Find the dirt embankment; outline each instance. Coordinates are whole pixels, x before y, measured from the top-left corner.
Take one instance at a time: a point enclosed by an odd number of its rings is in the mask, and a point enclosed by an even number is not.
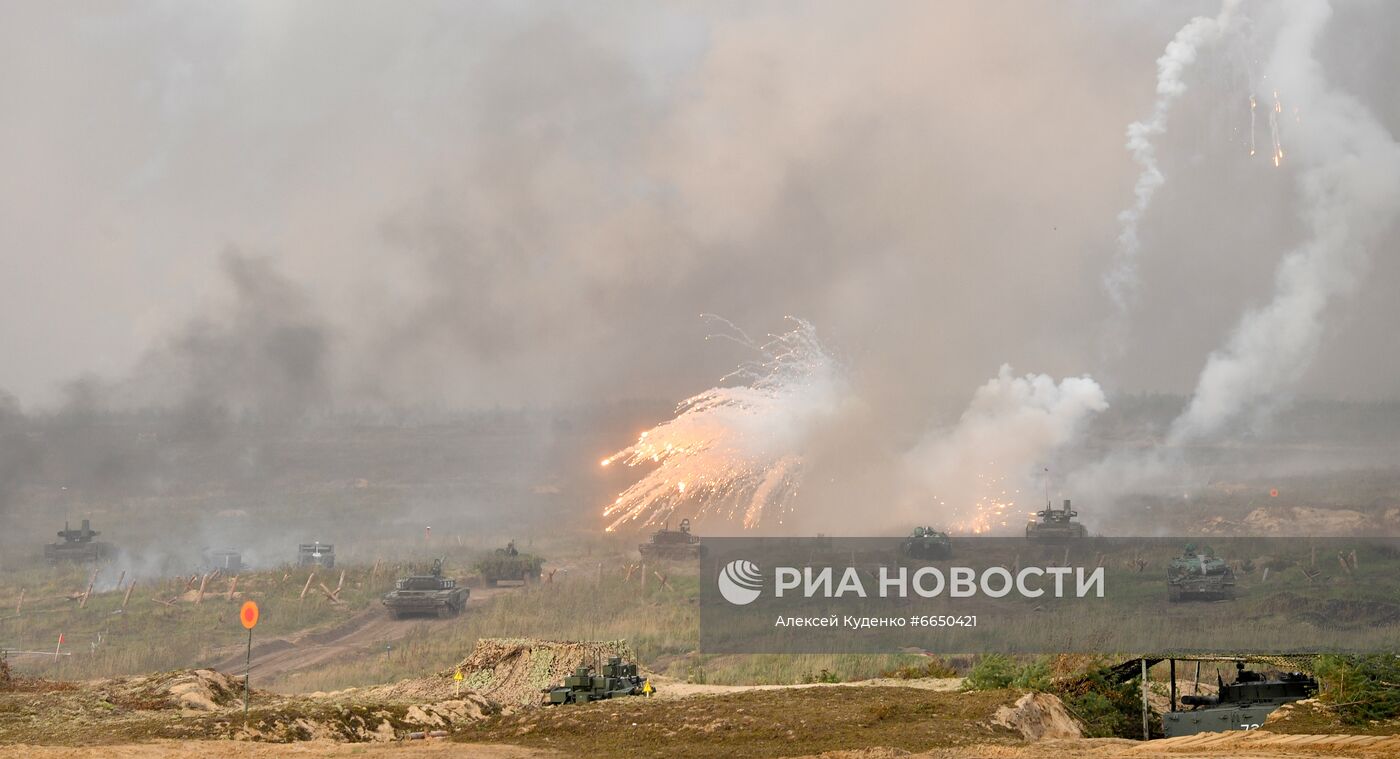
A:
[[[507,707],[535,705],[542,703],[544,689],[559,684],[577,668],[585,665],[599,669],[611,657],[617,656],[629,661],[636,659],[626,641],[602,641],[590,642],[492,638],[479,640],[471,653],[452,671],[441,673],[440,677],[450,677],[456,670],[463,673],[465,686]]]

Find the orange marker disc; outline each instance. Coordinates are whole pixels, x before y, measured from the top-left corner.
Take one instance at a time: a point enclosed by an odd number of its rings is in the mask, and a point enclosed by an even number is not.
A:
[[[240,620],[242,624],[246,629],[251,630],[255,627],[259,619],[259,609],[257,605],[254,601],[248,600],[242,606],[240,612]]]

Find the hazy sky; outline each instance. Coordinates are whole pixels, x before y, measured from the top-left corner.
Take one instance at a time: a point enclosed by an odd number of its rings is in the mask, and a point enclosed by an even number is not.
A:
[[[337,3],[3,3],[0,16],[0,387],[31,407],[57,403],[64,384],[86,373],[140,388],[143,402],[201,383],[257,404],[264,360],[309,388],[334,402],[489,406],[689,395],[713,383],[743,352],[705,337],[701,312],[719,313],[754,333],[782,329],[786,313],[809,319],[867,394],[918,409],[934,398],[964,399],[1005,361],[1020,371],[1095,375],[1108,389],[1186,392],[1244,310],[1267,300],[1278,260],[1302,235],[1293,175],[1249,151],[1249,94],[1273,95],[1256,77],[1269,35],[1251,30],[1203,52],[1157,151],[1167,180],[1142,224],[1142,287],[1122,356],[1104,356],[1099,339],[1113,310],[1101,284],[1138,169],[1124,148],[1126,125],[1151,109],[1157,58],[1178,27],[1217,3]],[[1327,308],[1324,347],[1300,388],[1305,394],[1399,398],[1400,237],[1390,228],[1359,291]],[[1334,85],[1358,97],[1393,135],[1399,130],[1400,6],[1380,1],[1341,3],[1317,53]],[[1268,6],[1245,4],[1252,25],[1267,27]]]

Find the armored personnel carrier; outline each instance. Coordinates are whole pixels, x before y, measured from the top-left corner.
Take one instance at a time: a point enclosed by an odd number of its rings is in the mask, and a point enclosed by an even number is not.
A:
[[[1047,501],[1046,508],[1036,513],[1034,520],[1028,522],[1025,532],[1027,539],[1035,542],[1048,543],[1063,542],[1087,537],[1087,530],[1084,525],[1074,520],[1079,513],[1071,509],[1071,501],[1065,498],[1062,510],[1057,510]]]
[[[1207,732],[1244,731],[1259,728],[1273,711],[1284,704],[1312,697],[1318,691],[1318,684],[1314,678],[1302,673],[1283,673],[1273,678],[1245,669],[1244,663],[1236,662],[1237,673],[1235,682],[1226,685],[1218,674],[1218,693],[1214,695],[1185,695],[1180,699],[1185,709],[1169,711],[1162,716],[1163,729],[1167,738]]]
[[[922,560],[938,560],[952,558],[952,548],[950,538],[946,533],[935,530],[931,527],[920,526],[915,528],[910,536],[903,541],[900,546],[900,554],[902,558]]]
[[[652,534],[650,542],[639,545],[638,550],[644,559],[695,559],[703,555],[704,549],[700,542],[700,538],[690,532],[690,522],[687,518],[681,520],[678,531],[670,531],[667,523],[663,523],[662,529]]]
[[[1172,559],[1167,569],[1168,597],[1171,602],[1194,600],[1214,601],[1234,598],[1235,578],[1233,570],[1223,559],[1215,556],[1213,551],[1208,545],[1198,550],[1196,544],[1188,544],[1181,555]]]
[[[487,587],[495,587],[502,582],[516,582],[527,584],[538,579],[544,558],[520,553],[512,540],[503,548],[496,549],[495,553],[478,561],[476,567]]]
[[[546,690],[546,704],[551,705],[560,705],[574,703],[583,703],[617,697],[641,695],[649,690],[649,681],[639,675],[637,665],[633,663],[623,664],[621,657],[611,657],[603,668],[601,675],[595,675],[591,666],[579,666],[573,675],[565,678],[564,684]]]
[[[456,580],[443,577],[442,568],[443,559],[435,559],[429,575],[415,575],[396,580],[395,589],[383,596],[382,601],[392,618],[397,619],[414,614],[433,614],[444,618],[458,615],[466,605],[470,592],[468,588],[458,586]]]
[[[323,544],[318,541],[309,544],[298,544],[298,566],[317,566],[328,569],[333,567],[335,562],[334,546],[330,544]]]
[[[93,540],[100,532],[91,529],[89,520],[83,518],[80,529],[71,529],[66,521],[63,530],[56,532],[61,541],[44,546],[44,557],[50,564],[64,561],[81,562],[95,562],[105,558],[112,552],[110,544]]]

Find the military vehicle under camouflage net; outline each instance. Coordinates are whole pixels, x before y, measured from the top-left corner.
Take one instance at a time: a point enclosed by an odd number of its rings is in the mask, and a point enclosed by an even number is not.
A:
[[[1048,543],[1064,542],[1087,537],[1087,530],[1084,525],[1073,519],[1078,516],[1078,512],[1071,509],[1071,501],[1065,498],[1062,510],[1055,510],[1048,501],[1045,509],[1037,512],[1034,520],[1027,524],[1025,533],[1027,538],[1033,542]]]
[[[900,558],[922,560],[939,560],[951,558],[952,554],[951,540],[947,534],[929,527],[920,526],[915,528],[910,536],[901,543],[900,550]]]
[[[93,540],[100,532],[91,529],[89,520],[83,518],[80,529],[71,529],[66,521],[64,530],[56,532],[61,541],[44,546],[44,557],[50,564],[64,561],[83,562],[95,562],[103,559],[111,554],[111,544]]]
[[[668,530],[668,523],[664,523],[662,529],[652,534],[650,542],[638,545],[639,552],[644,559],[675,559],[679,560],[699,558],[705,552],[699,538],[690,532],[690,522],[687,518],[681,520],[678,531]]]
[[[650,681],[639,675],[637,665],[633,663],[623,664],[621,657],[611,657],[600,675],[593,674],[593,667],[581,666],[576,669],[574,675],[566,677],[563,685],[547,689],[546,704],[553,705],[589,702],[617,697],[650,694]]]
[[[1309,698],[1318,692],[1318,682],[1304,673],[1283,673],[1273,678],[1248,670],[1242,662],[1237,662],[1236,682],[1226,685],[1217,673],[1218,691],[1216,695],[1184,695],[1181,700],[1188,709],[1168,711],[1161,718],[1166,738],[1208,732],[1243,731],[1258,729],[1273,711],[1285,704]]]
[[[505,548],[496,549],[495,553],[477,561],[476,568],[487,587],[494,587],[503,582],[516,582],[527,584],[538,579],[544,560],[544,558],[520,553],[516,547],[514,541],[510,541]]]
[[[458,586],[456,580],[443,577],[442,559],[436,559],[429,574],[411,576],[397,580],[394,589],[382,597],[382,603],[388,610],[391,617],[395,619],[414,614],[433,614],[444,618],[454,616],[461,612],[466,606],[470,593],[468,588]]]
[[[317,541],[310,544],[298,544],[298,566],[318,566],[328,569],[333,567],[335,563],[335,553],[333,544],[324,544]]]
[[[1215,601],[1233,598],[1235,591],[1235,577],[1232,568],[1222,559],[1215,556],[1213,551],[1208,545],[1198,550],[1196,544],[1187,544],[1182,554],[1172,559],[1167,570],[1169,601],[1174,602],[1193,600]]]

